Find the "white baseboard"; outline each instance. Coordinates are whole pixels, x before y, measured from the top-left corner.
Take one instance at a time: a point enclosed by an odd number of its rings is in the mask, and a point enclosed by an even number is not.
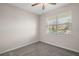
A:
[[[44,41],[40,41],[42,42],[55,46],[65,49],[78,53],[79,53],[79,51],[72,49],[64,47],[54,44],[50,42]]]
[[[25,46],[38,42],[38,40],[34,40],[36,41],[27,42],[27,44],[16,47],[14,47],[10,49],[8,49],[4,51],[0,52],[0,54],[1,54],[14,50]]]

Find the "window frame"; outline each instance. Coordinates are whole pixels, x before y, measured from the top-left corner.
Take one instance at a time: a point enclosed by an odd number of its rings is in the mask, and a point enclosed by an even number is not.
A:
[[[56,17],[55,21],[56,19],[56,30],[55,34],[71,34],[72,30],[72,13],[71,11],[68,11],[60,13],[56,15],[52,15],[54,16],[53,17],[55,16]],[[66,32],[60,33],[58,33],[58,19],[60,18],[57,16],[65,13],[67,12],[69,14],[66,15],[70,17],[69,21],[69,25],[70,23],[71,25],[70,24],[68,30],[71,32],[69,33],[64,33]],[[47,20],[47,33],[55,33],[48,30],[50,29],[48,28],[50,25],[49,26],[48,21],[50,21],[50,18],[52,18],[52,17],[49,18]],[[70,22],[71,20],[71,24]]]

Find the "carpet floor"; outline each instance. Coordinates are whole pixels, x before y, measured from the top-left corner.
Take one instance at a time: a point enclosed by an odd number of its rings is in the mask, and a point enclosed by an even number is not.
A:
[[[21,48],[10,51],[2,54],[0,54],[0,56],[79,56],[79,53],[77,53],[64,49],[51,45],[41,42],[37,42],[30,45],[26,46],[25,46]]]

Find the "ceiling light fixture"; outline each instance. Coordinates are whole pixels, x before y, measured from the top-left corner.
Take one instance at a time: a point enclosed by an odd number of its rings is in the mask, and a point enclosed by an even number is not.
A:
[[[42,10],[45,10],[46,4],[56,5],[56,3],[34,3],[36,4],[32,4],[32,6],[36,6],[42,4]]]

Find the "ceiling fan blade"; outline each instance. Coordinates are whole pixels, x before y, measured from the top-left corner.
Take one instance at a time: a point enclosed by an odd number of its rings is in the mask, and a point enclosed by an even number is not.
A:
[[[48,3],[52,5],[56,5],[56,3]]]
[[[32,6],[35,6],[39,4],[40,3],[34,3],[36,4],[32,4]]]

